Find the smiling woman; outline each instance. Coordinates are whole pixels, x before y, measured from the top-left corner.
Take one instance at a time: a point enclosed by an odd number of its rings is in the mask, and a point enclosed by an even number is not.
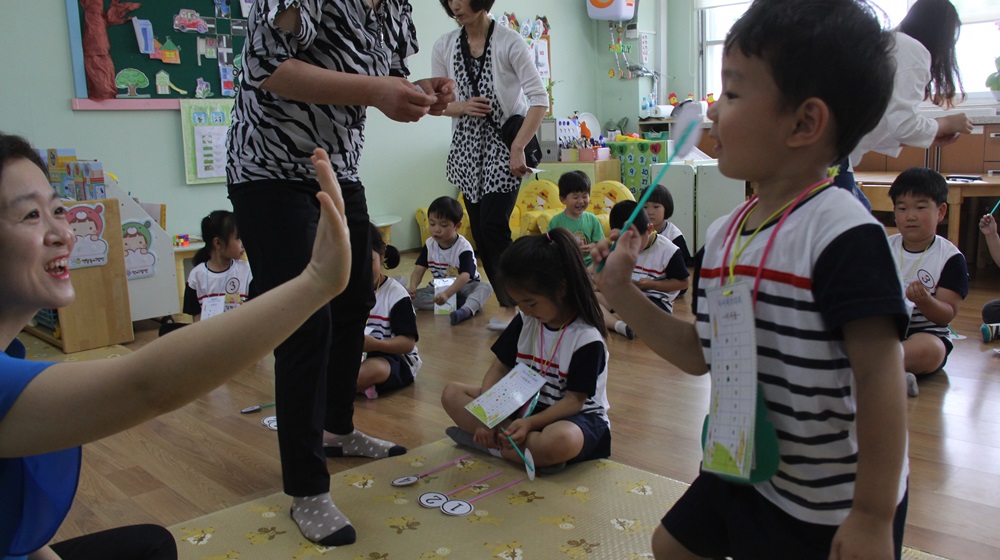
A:
[[[282,286],[211,321],[202,322],[165,337],[130,355],[116,359],[52,364],[25,360],[25,347],[14,337],[40,308],[68,306],[75,299],[68,264],[75,239],[62,204],[47,181],[44,163],[24,138],[0,133],[0,263],[0,425],[0,560],[66,560],[90,558],[120,558],[130,560],[175,560],[176,548],[172,535],[161,527],[152,525],[129,526],[46,545],[56,532],[73,502],[80,473],[81,445],[118,432],[180,406],[214,388],[270,351],[321,306],[342,291],[350,271],[348,235],[340,191],[326,153],[317,149],[312,160],[322,192],[317,196],[322,209],[312,258],[303,273]]]

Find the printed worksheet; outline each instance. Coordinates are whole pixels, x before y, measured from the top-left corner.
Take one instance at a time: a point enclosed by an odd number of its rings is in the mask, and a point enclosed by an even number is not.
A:
[[[757,382],[757,356],[752,298],[748,283],[739,283],[706,290],[711,324],[711,395],[709,418],[704,448],[703,466],[705,470],[749,480],[753,465]]]
[[[505,376],[497,383],[473,401],[466,405],[466,409],[475,416],[489,428],[493,428],[503,420],[515,412],[520,407],[532,399],[545,383],[544,377],[524,364],[519,363]]]

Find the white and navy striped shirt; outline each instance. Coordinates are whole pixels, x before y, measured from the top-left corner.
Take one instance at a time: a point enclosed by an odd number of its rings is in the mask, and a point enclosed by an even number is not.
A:
[[[366,327],[371,329],[370,337],[380,340],[387,340],[399,335],[412,337],[415,341],[419,340],[415,315],[409,294],[403,286],[393,278],[388,278],[375,290],[375,305],[370,311]],[[415,345],[411,352],[402,356],[407,359],[409,365],[419,361],[418,350]],[[417,372],[411,369],[411,373],[415,376]]]
[[[608,352],[605,340],[598,329],[577,318],[561,329],[555,330],[548,328],[536,319],[519,312],[491,348],[499,361],[512,368],[519,362],[544,375],[546,381],[540,392],[535,415],[563,399],[568,391],[582,393],[588,396],[579,414],[597,414],[610,426],[607,411],[610,407],[607,396]]]
[[[631,277],[633,282],[645,279],[653,280],[676,279],[685,279],[690,275],[684,262],[682,254],[677,246],[665,236],[660,234],[654,234],[655,236],[651,244],[640,252]],[[650,289],[643,292],[646,297],[659,307],[672,314],[673,302],[681,291],[677,290],[667,292]]]
[[[778,473],[768,481],[754,486],[764,497],[795,518],[816,524],[839,525],[849,512],[853,498],[858,456],[855,399],[852,368],[844,348],[841,327],[850,321],[879,316],[892,316],[902,336],[907,319],[897,274],[883,228],[843,189],[827,188],[796,208],[781,227],[764,267],[755,308],[758,379],[779,443],[780,461]],[[696,325],[709,367],[711,362],[710,325],[705,289],[717,286],[728,277],[729,262],[723,262],[725,230],[739,213],[735,211],[713,223],[708,231],[702,264],[696,278]],[[753,284],[764,249],[773,231],[773,224],[761,230],[744,249],[735,268],[736,280]],[[905,459],[897,497],[903,496],[908,468]],[[744,231],[740,243],[746,243],[750,233]]]
[[[372,10],[364,0],[256,0],[248,20],[248,32],[243,52],[243,65],[237,80],[239,88],[232,115],[233,123],[229,131],[227,177],[229,184],[271,179],[314,181],[310,157],[317,146],[327,150],[338,179],[345,181],[357,181],[359,160],[364,142],[366,106],[320,105],[295,101],[264,90],[260,87],[286,59],[297,59],[324,69],[367,76],[408,76],[405,58],[417,52],[418,45],[408,0],[382,0],[377,10]],[[279,13],[296,5],[301,15],[299,35],[293,36],[275,26],[274,19]]]
[[[456,234],[457,239],[449,248],[442,248],[432,237],[428,239],[417,258],[416,265],[428,268],[431,272],[434,279],[457,278],[462,272],[468,272],[471,281],[479,281],[480,277],[477,268],[475,255],[471,243],[460,234]]]
[[[937,236],[925,250],[920,252],[911,252],[903,248],[901,234],[895,234],[889,237],[890,248],[899,266],[900,279],[904,293],[910,283],[918,279],[934,296],[940,286],[958,294],[964,299],[968,294],[969,283],[966,262],[962,253],[947,239]],[[906,333],[907,337],[918,332],[927,332],[944,339],[949,339],[950,333],[947,325],[938,325],[926,318],[919,308],[914,307],[911,313],[909,326]]]

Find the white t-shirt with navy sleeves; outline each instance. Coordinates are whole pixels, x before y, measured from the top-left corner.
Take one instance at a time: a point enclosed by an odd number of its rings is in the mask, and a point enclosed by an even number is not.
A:
[[[428,239],[416,261],[416,265],[428,268],[435,279],[448,278],[454,278],[465,272],[469,272],[470,280],[475,281],[481,280],[477,268],[475,255],[471,244],[461,234],[457,234],[457,239],[449,248],[442,248],[432,237]]]
[[[764,267],[755,309],[758,381],[778,438],[780,457],[779,470],[771,480],[754,486],[760,494],[793,517],[810,523],[839,525],[849,513],[854,493],[858,454],[855,389],[853,372],[844,347],[841,327],[852,321],[880,316],[892,316],[901,336],[908,322],[898,278],[883,227],[844,189],[826,188],[796,208],[781,227]],[[705,289],[719,286],[728,276],[730,262],[723,262],[725,231],[738,214],[738,209],[709,226],[702,264],[696,276],[695,299],[696,324],[707,364],[711,367],[710,321]],[[775,226],[771,224],[749,242],[750,232],[743,232],[740,243],[748,243],[735,266],[736,280],[753,284],[762,255]],[[904,496],[908,465],[905,456],[896,498]]]

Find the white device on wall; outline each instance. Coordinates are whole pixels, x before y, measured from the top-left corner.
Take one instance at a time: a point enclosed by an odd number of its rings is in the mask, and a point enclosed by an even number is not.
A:
[[[541,123],[537,135],[542,154],[541,162],[555,162],[559,161],[560,151],[559,141],[557,131],[556,119],[552,118],[545,118]]]
[[[598,20],[625,21],[633,19],[635,12],[635,6],[638,0],[587,0],[587,6],[588,16],[592,19]]]

